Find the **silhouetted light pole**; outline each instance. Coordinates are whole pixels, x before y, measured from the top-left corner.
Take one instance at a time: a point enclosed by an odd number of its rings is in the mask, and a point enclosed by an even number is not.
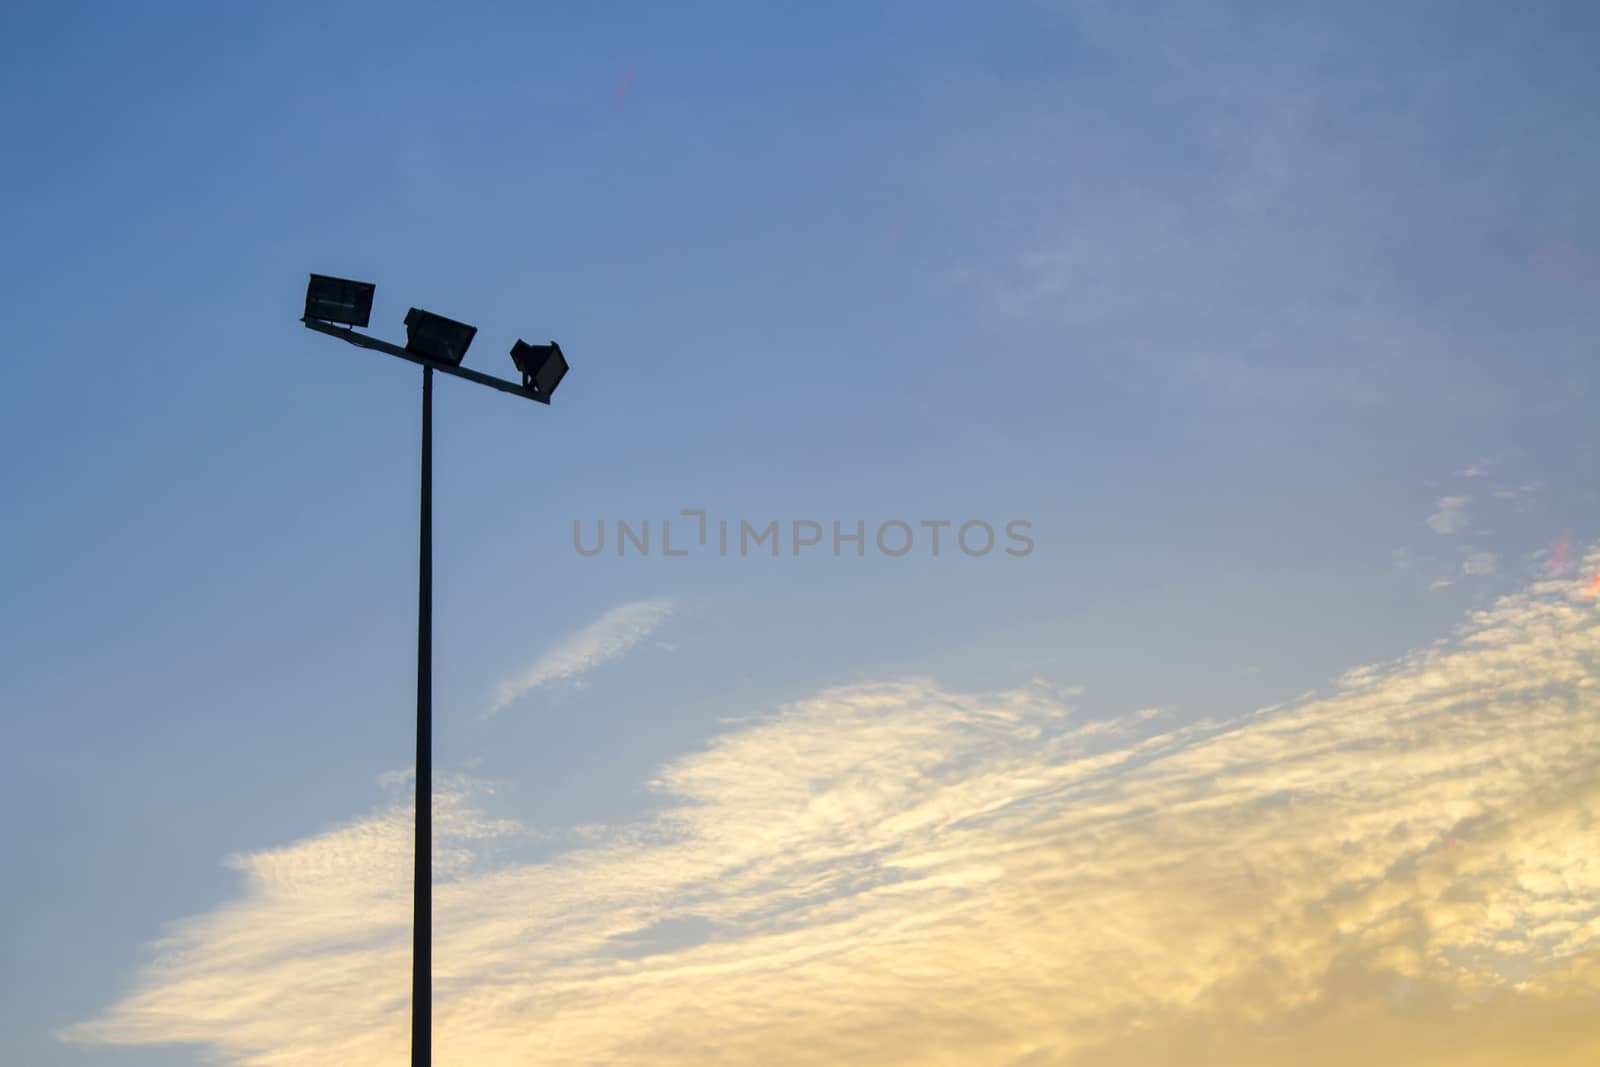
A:
[[[347,342],[402,358],[422,366],[422,429],[420,483],[416,755],[412,1052],[412,1067],[431,1067],[431,862],[432,826],[431,649],[432,377],[434,369],[547,405],[569,366],[558,344],[530,345],[518,339],[510,354],[523,379],[520,385],[460,366],[477,328],[414,308],[406,315],[407,343],[403,348],[354,331],[356,326],[367,327],[376,286],[312,273],[302,322],[309,328]]]

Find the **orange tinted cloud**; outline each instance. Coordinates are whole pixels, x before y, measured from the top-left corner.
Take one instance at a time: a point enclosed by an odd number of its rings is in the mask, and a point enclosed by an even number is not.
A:
[[[1600,748],[1600,626],[1574,582],[1545,582],[1477,614],[1453,643],[1348,674],[1329,697],[1165,730],[1150,716],[1085,722],[1062,695],[1039,688],[973,696],[918,679],[829,690],[782,708],[661,769],[656,784],[672,806],[656,820],[609,830],[547,863],[484,868],[487,840],[520,831],[486,816],[460,791],[442,797],[436,960],[437,1062],[444,1064],[1088,1065],[1185,1064],[1555,1065],[1600,1062]],[[130,995],[68,1037],[107,1044],[199,1043],[224,1062],[276,1066],[405,1062],[407,1034],[409,807],[403,804],[286,848],[235,858],[246,880],[238,899],[177,926]]]

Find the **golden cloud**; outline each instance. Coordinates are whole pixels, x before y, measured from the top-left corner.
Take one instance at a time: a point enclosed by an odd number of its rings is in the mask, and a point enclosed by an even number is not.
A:
[[[488,819],[461,790],[439,796],[442,853],[436,907],[436,1061],[443,1065],[551,1064],[976,1065],[1191,1064],[1595,1064],[1600,1055],[1600,619],[1575,582],[1542,582],[1475,615],[1455,637],[1394,664],[1352,670],[1327,697],[1163,732],[1150,713],[1086,723],[1061,696],[1038,687],[982,696],[948,692],[929,679],[831,689],[734,730],[659,772],[666,813],[543,863],[483,869],[481,843],[517,828]],[[267,1067],[404,1063],[408,1039],[410,809],[408,803],[283,849],[235,858],[248,880],[240,899],[175,927],[132,994],[67,1038],[109,1044],[199,1043],[225,1061]]]

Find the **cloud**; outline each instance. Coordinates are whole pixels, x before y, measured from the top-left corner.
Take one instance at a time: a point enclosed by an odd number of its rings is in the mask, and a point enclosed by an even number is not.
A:
[[[1538,482],[1525,482],[1515,486],[1498,487],[1494,492],[1494,496],[1499,499],[1516,502],[1537,493],[1541,487]]]
[[[1480,551],[1471,553],[1464,559],[1462,569],[1463,574],[1471,576],[1480,576],[1497,574],[1499,570],[1499,560],[1497,554],[1490,552]]]
[[[1471,497],[1463,496],[1440,497],[1436,505],[1438,510],[1427,519],[1427,525],[1437,533],[1448,535],[1462,531],[1468,527],[1467,508]]]
[[[581,675],[604,663],[620,658],[668,618],[674,608],[669,600],[658,599],[627,603],[609,610],[593,623],[557,644],[521,673],[500,683],[496,688],[495,702],[489,714],[496,713],[534,689],[553,681]]]
[[[1488,235],[1481,222],[1540,191],[1572,213],[1586,210],[1585,192],[1565,174],[1587,173],[1591,162],[1550,127],[1536,134],[1528,155],[1499,161],[1471,185],[1440,183],[1425,161],[1470,156],[1480,139],[1469,114],[1526,130],[1540,126],[1518,50],[1457,41],[1443,47],[1417,23],[1366,17],[1331,19],[1293,7],[1095,4],[1049,5],[1058,33],[1090,60],[1060,78],[951,80],[944,138],[922,161],[923,180],[948,208],[951,234],[966,233],[949,274],[998,325],[1024,342],[1072,353],[1072,365],[1239,405],[1290,404],[1301,414],[1330,406],[1389,409],[1406,417],[1572,409],[1593,332],[1502,301],[1492,329],[1474,329],[1440,310],[1419,286],[1421,277],[1451,277]],[[1514,256],[1487,268],[1501,292],[1526,299],[1548,287]],[[1411,220],[1417,258],[1402,268],[1390,251],[1394,218]],[[1506,33],[1535,33],[1528,21],[1512,20]],[[1538,167],[1533,158],[1561,160],[1564,167]],[[1409,144],[1405,163],[1392,149]]]
[[[511,832],[460,789],[442,794],[436,922],[436,1043],[444,1062],[498,1064],[1053,1065],[1368,1063],[1370,1067],[1593,1063],[1600,1049],[1600,757],[1600,618],[1576,581],[1543,580],[1472,615],[1457,635],[1396,662],[1350,671],[1328,695],[1215,721],[1169,726],[1134,709],[1124,719],[1083,720],[1066,694],[1040,685],[986,695],[953,692],[926,678],[830,689],[734,727],[660,770],[654,783],[670,806],[639,825],[585,831],[587,844],[540,864],[488,866],[484,842]],[[235,858],[246,880],[238,899],[174,927],[128,996],[65,1035],[78,1042],[126,1045],[195,1042],[220,1061],[257,1067],[396,1063],[406,1057],[409,809],[398,806],[289,847]]]

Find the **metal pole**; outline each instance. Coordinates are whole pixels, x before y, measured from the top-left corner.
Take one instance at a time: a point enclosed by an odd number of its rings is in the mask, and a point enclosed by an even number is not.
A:
[[[414,923],[412,1019],[412,1067],[431,1067],[431,617],[431,411],[432,367],[423,367],[420,524],[417,693],[417,733],[415,803],[416,837],[414,879]]]

